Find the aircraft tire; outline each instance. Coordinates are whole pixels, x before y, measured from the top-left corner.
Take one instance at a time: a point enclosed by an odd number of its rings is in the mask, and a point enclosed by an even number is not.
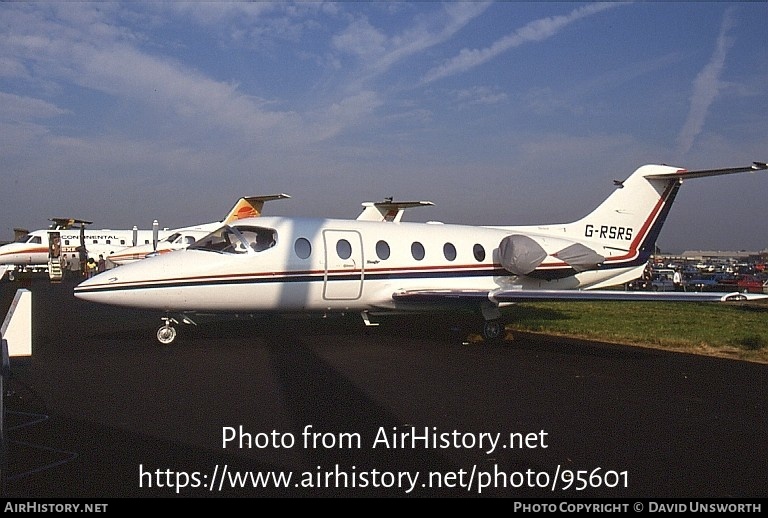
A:
[[[482,335],[485,340],[490,343],[496,343],[500,342],[503,336],[505,328],[504,324],[499,320],[491,320],[484,322],[482,330]]]
[[[175,339],[177,335],[177,331],[175,327],[168,325],[163,325],[158,328],[156,336],[158,341],[163,345],[168,345],[172,343]]]

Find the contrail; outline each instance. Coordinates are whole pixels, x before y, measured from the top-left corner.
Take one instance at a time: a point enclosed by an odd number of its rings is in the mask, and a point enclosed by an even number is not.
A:
[[[678,156],[683,156],[690,150],[695,139],[701,131],[708,111],[722,85],[720,77],[726,58],[726,54],[732,43],[732,39],[727,34],[732,25],[732,14],[733,8],[729,8],[724,15],[719,35],[716,42],[715,50],[708,64],[703,68],[694,81],[690,107],[687,119],[678,137]]]
[[[461,73],[484,63],[511,48],[516,47],[528,42],[544,40],[551,37],[570,24],[578,20],[592,15],[625,4],[609,2],[592,4],[574,9],[570,14],[539,19],[528,23],[523,27],[493,43],[490,47],[482,49],[462,49],[459,54],[443,64],[428,71],[422,83],[428,83],[457,73]]]

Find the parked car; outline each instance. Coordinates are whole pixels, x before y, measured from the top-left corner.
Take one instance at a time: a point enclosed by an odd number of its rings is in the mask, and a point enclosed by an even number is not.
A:
[[[743,275],[738,278],[736,284],[739,292],[758,293],[764,293],[764,281],[761,279],[753,275]]]
[[[673,281],[674,273],[674,269],[659,268],[653,270],[651,282],[651,291],[675,291],[675,286]]]
[[[717,274],[700,274],[693,276],[686,281],[687,288],[691,291],[717,291],[721,276]]]

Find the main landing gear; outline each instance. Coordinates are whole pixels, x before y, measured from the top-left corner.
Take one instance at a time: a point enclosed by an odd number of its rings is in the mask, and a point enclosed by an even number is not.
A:
[[[498,343],[503,339],[505,331],[505,327],[501,320],[495,319],[491,320],[485,321],[482,328],[482,336],[484,340],[490,343]]]
[[[493,304],[482,304],[479,309],[483,319],[481,331],[481,336],[487,343],[496,344],[503,340],[505,333],[505,326],[502,320],[502,316],[498,306]]]

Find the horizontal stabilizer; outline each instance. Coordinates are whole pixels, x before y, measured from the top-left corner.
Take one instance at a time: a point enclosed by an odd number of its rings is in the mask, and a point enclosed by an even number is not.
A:
[[[682,169],[675,172],[668,173],[654,174],[647,175],[646,177],[661,178],[672,178],[687,179],[707,177],[746,172],[751,172],[768,169],[768,164],[761,162],[753,162],[752,166],[729,168],[694,171],[689,171]]]
[[[362,202],[364,209],[356,219],[360,221],[378,221],[399,222],[401,219],[405,208],[425,206],[433,206],[435,203],[428,201],[393,201],[390,197],[384,201],[380,202]]]

